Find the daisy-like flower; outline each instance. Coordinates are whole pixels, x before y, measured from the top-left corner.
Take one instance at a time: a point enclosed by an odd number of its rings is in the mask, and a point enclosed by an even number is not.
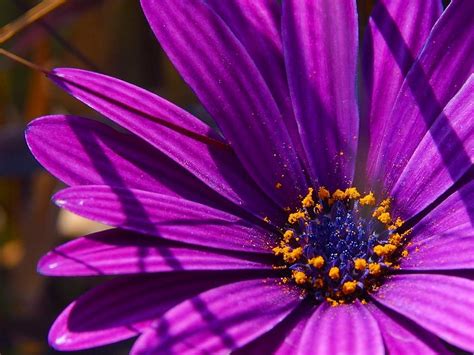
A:
[[[360,48],[356,1],[248,0],[142,0],[143,9],[160,44],[220,128],[218,133],[188,113],[152,93],[104,75],[76,69],[56,69],[48,76],[66,91],[124,128],[125,133],[98,122],[74,116],[50,116],[37,119],[27,128],[27,141],[34,155],[53,174],[70,186],[53,197],[58,206],[117,228],[74,240],[50,252],[38,264],[42,274],[59,276],[120,275],[83,295],[62,313],[52,327],[49,339],[53,347],[63,350],[90,348],[138,336],[132,351],[136,354],[201,353],[358,354],[447,353],[448,346],[474,351],[473,211],[474,183],[472,179],[474,87],[472,71],[474,1],[454,0],[443,13],[440,1],[379,1],[373,12]]]

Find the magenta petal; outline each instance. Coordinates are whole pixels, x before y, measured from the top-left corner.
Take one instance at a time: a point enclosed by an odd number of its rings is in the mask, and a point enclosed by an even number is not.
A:
[[[367,176],[370,181],[369,185],[375,188],[383,181],[383,189],[388,193],[396,182],[414,151],[425,134],[446,105],[462,86],[473,72],[473,60],[466,60],[474,51],[474,36],[472,36],[472,14],[474,10],[474,2],[470,0],[452,1],[436,23],[421,52],[408,73],[399,93],[391,114],[382,118],[385,122],[383,130],[377,139],[381,144],[370,148],[369,152]]]
[[[369,24],[365,33],[362,49],[362,74],[363,84],[361,100],[361,111],[368,120],[367,127],[361,127],[361,131],[367,135],[361,136],[362,144],[367,144],[363,138],[370,138],[370,149],[377,149],[381,141],[380,137],[384,130],[384,126],[390,113],[403,81],[429,34],[431,29],[443,10],[441,0],[416,0],[410,1],[409,7],[404,1],[392,1],[382,0],[377,2],[369,20]]]
[[[203,205],[186,200],[140,190],[116,188],[105,186],[92,186],[72,187],[61,191],[54,196],[55,204],[81,216],[112,226],[118,227],[137,232],[192,244],[214,247],[226,250],[235,250],[259,252],[269,252],[272,241],[271,233],[228,213]]]
[[[376,319],[384,341],[386,349],[389,354],[421,354],[425,355],[448,354],[447,350],[439,339],[433,334],[428,332],[414,323],[412,323],[395,313],[386,309],[382,310],[377,306],[369,303],[367,306],[372,315]]]
[[[297,193],[304,193],[306,189],[305,177],[279,109],[269,88],[252,58],[222,19],[201,0],[186,2],[171,0],[141,0],[142,6],[150,25],[163,48],[184,79],[195,92],[201,102],[214,119],[233,148],[245,168],[264,191],[282,206],[286,206],[292,202]],[[283,189],[274,189],[277,181],[283,185]]]
[[[471,203],[474,199],[474,181],[471,181],[450,196],[413,227],[411,243],[408,247],[409,255],[400,262],[403,269],[418,270],[443,270],[470,269],[474,268],[474,240],[473,236],[474,216],[474,207]]]
[[[474,281],[452,276],[421,274],[412,274],[410,275],[400,275],[392,276],[373,296],[377,301],[412,320],[449,343],[469,351],[474,351],[474,318],[471,313],[474,308]]]
[[[110,186],[134,188],[185,198],[202,203],[213,204],[217,203],[219,197],[203,183],[162,153],[144,141],[132,135],[120,132],[106,125],[93,120],[74,116],[57,115],[38,118],[28,125],[25,135],[30,149],[38,161],[51,173],[68,185],[94,185],[105,184]]]
[[[39,263],[38,270],[43,274],[53,276],[82,276],[127,274],[161,272],[188,270],[233,270],[256,269],[271,269],[271,259],[253,254],[230,252],[214,249],[186,245],[122,230],[115,229],[101,232],[82,237],[60,246],[54,249],[44,256]]]
[[[56,68],[50,78],[67,92],[152,145],[198,178],[211,188],[235,203],[262,217],[269,216],[273,219],[281,213],[276,209],[276,205],[266,197],[250,178],[229,147],[217,146],[203,143],[169,127],[180,127],[195,134],[220,141],[219,137],[210,128],[197,118],[162,98],[135,86],[114,78],[88,71],[74,69]]]
[[[307,323],[303,332],[298,354],[308,354],[312,353],[319,354],[366,354],[370,348],[370,354],[384,354],[384,348],[378,325],[375,320],[367,309],[357,301],[352,304],[333,307],[326,302],[322,303],[315,311]]]
[[[150,326],[153,320],[159,317],[172,307],[187,299],[203,291],[229,282],[229,277],[213,273],[194,273],[180,274],[170,273],[172,274],[148,275],[142,275],[134,277],[124,277],[109,281],[86,293],[66,308],[56,320],[49,333],[49,342],[56,349],[66,351],[90,348],[115,342],[139,335]]]
[[[184,302],[169,311],[154,324],[155,329],[146,332],[136,341],[132,354],[151,354],[218,353],[225,353],[243,346],[272,328],[288,315],[300,302],[298,291],[291,291],[278,284],[278,279],[261,279],[235,283],[210,290]]]
[[[446,106],[441,114],[417,147],[390,194],[394,200],[393,208],[394,214],[406,219],[411,217],[426,207],[462,177],[474,164],[474,110],[474,74]]]
[[[331,189],[340,188],[352,183],[358,137],[358,111],[356,89],[356,81],[358,42],[357,14],[355,1],[342,1],[324,0],[316,1],[286,0],[283,3],[282,33],[286,66],[293,105],[303,143],[309,162],[310,171],[313,178]]]

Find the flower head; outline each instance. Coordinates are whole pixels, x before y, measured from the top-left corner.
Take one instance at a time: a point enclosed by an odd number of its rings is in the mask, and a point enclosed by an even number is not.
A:
[[[41,273],[59,276],[120,275],[80,297],[61,314],[50,331],[50,342],[55,348],[65,350],[89,348],[137,336],[132,353],[224,353],[240,349],[244,353],[445,353],[445,343],[473,352],[474,348],[472,235],[474,186],[472,175],[473,148],[472,61],[467,60],[474,49],[471,16],[474,4],[471,0],[454,0],[443,13],[438,1],[380,1],[373,11],[361,47],[358,43],[358,25],[355,1],[142,0],[143,9],[162,47],[218,125],[222,136],[188,113],[149,92],[110,77],[77,69],[55,69],[49,76],[59,86],[127,130],[124,134],[106,125],[75,116],[47,116],[34,121],[27,129],[28,144],[40,163],[71,187],[53,197],[58,206],[117,228],[84,237],[54,249],[39,262]],[[358,52],[362,53],[360,82],[357,74]]]

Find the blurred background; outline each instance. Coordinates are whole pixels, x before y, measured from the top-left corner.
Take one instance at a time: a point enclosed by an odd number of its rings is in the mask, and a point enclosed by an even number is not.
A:
[[[24,140],[23,132],[26,124],[36,117],[54,113],[67,113],[99,118],[96,113],[59,90],[40,73],[0,56],[0,351],[1,355],[18,354],[58,354],[47,346],[47,330],[61,310],[82,293],[101,281],[93,278],[48,278],[36,274],[36,265],[40,257],[50,249],[70,239],[105,227],[58,210],[50,201],[50,196],[63,186],[38,165],[29,153]],[[138,0],[68,0],[19,32],[7,33],[18,18],[24,20],[41,1],[17,0],[0,0],[0,46],[45,68],[60,66],[95,70],[133,83],[155,92],[202,118],[207,119],[192,93],[184,84],[157,44],[144,18]],[[132,342],[123,342],[112,346],[72,354],[127,354]],[[364,28],[373,3],[371,0],[359,0],[360,28]]]

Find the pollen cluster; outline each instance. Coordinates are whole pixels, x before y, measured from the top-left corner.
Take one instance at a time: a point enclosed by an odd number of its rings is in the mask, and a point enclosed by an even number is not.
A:
[[[294,211],[290,211],[286,228],[282,230],[282,235],[278,245],[272,249],[274,254],[281,258],[281,264],[275,266],[287,270],[288,275],[281,280],[285,283],[293,282],[301,287],[304,293],[312,295],[316,301],[327,301],[334,305],[351,302],[357,298],[364,301],[368,294],[378,288],[387,272],[398,267],[399,258],[406,256],[406,237],[410,231],[400,232],[403,222],[400,218],[394,218],[390,212],[391,199],[378,201],[372,192],[362,195],[354,186],[343,190],[338,189],[332,192],[321,186],[316,192],[314,188],[309,188],[307,195],[301,197],[301,207]]]

